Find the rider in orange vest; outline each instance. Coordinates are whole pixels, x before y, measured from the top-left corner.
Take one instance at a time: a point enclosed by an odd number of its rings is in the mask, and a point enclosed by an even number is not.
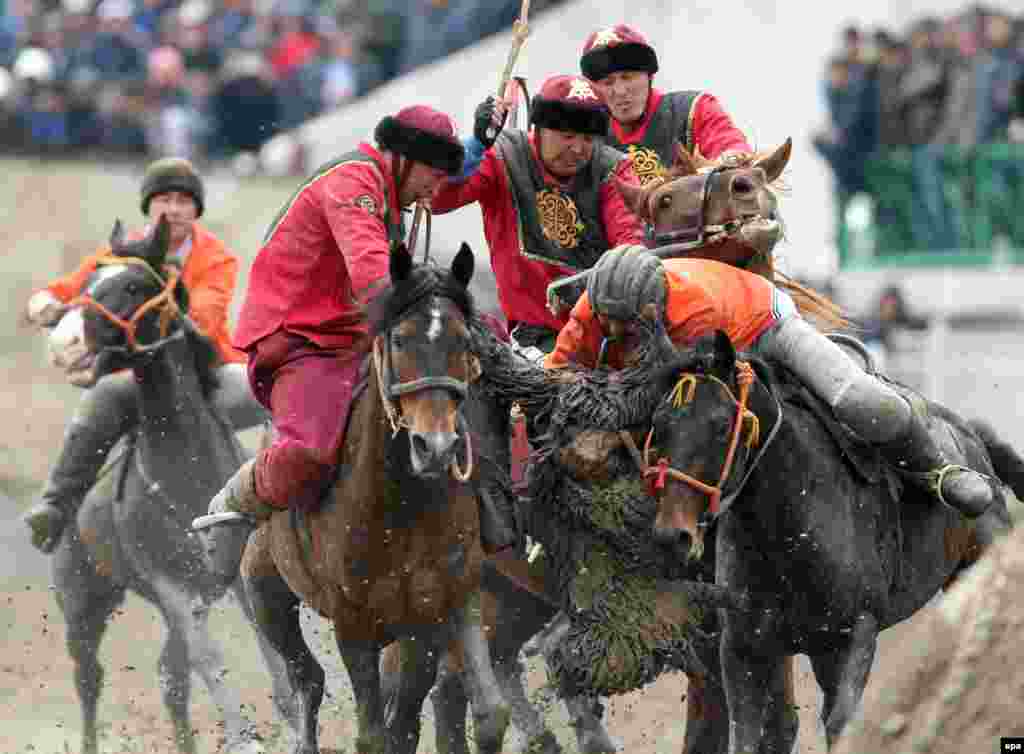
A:
[[[205,190],[200,177],[188,160],[169,158],[156,161],[147,168],[141,187],[141,209],[152,225],[164,214],[171,224],[171,249],[167,260],[182,266],[182,279],[189,292],[189,317],[214,343],[224,363],[218,370],[219,386],[210,397],[239,430],[257,425],[267,417],[248,389],[243,363],[244,354],[231,346],[228,331],[228,310],[236,281],[239,260],[215,236],[197,222],[204,209]],[[40,500],[25,513],[24,519],[32,531],[32,543],[44,552],[51,552],[59,542],[63,530],[94,483],[111,447],[136,425],[135,382],[130,371],[114,373],[95,381],[90,372],[69,372],[70,381],[89,387],[69,425],[57,464],[52,468]],[[52,326],[66,313],[68,303],[79,294],[97,265],[97,259],[110,251],[106,246],[84,260],[76,270],[56,280],[31,296],[26,310],[29,320],[41,326]]]
[[[607,349],[610,366],[621,367],[635,360],[645,317],[661,317],[673,342],[684,346],[719,329],[725,331],[737,346],[784,365],[830,406],[839,420],[876,446],[897,469],[913,473],[910,478],[971,519],[983,515],[996,496],[989,478],[948,459],[930,429],[924,405],[910,402],[883,382],[863,371],[841,348],[810,325],[799,314],[790,296],[762,277],[729,265],[702,259],[661,260],[644,249],[621,247],[606,252],[589,277],[586,289],[558,337],[555,351],[546,358],[546,367],[563,368],[572,364],[595,367],[604,339],[612,341]]]

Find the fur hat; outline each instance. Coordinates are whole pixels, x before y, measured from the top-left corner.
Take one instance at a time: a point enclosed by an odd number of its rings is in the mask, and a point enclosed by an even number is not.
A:
[[[403,109],[394,116],[387,116],[380,121],[375,130],[374,137],[378,145],[384,149],[444,171],[451,175],[461,173],[465,150],[457,136],[455,125],[450,117],[426,105],[414,105]]]
[[[559,75],[547,79],[533,100],[530,111],[530,122],[538,127],[601,136],[606,136],[609,125],[609,116],[606,106],[587,80],[577,76]]]
[[[154,195],[174,191],[178,191],[191,195],[197,206],[197,217],[203,214],[205,193],[203,183],[192,163],[185,159],[171,157],[157,160],[149,165],[143,179],[141,189],[141,208],[143,213],[148,215],[150,201]]]
[[[656,53],[642,34],[625,24],[619,24],[614,27],[591,33],[585,42],[580,62],[582,74],[592,81],[598,81],[615,72],[622,71],[642,71],[653,75],[659,68]]]

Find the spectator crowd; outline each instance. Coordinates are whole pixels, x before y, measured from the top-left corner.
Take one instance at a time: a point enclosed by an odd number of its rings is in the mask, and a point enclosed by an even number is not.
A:
[[[829,60],[823,88],[830,123],[813,136],[814,145],[833,171],[839,210],[840,250],[849,242],[849,208],[868,206],[875,254],[921,251],[987,250],[1000,243],[1024,249],[1024,133],[1024,14],[974,5],[948,19],[930,16],[918,19],[903,34],[891,29],[866,30],[850,25],[842,31],[842,49]]]
[[[257,150],[275,134],[369,92],[394,77],[449,54],[495,32],[510,28],[520,9],[519,0],[139,0],[0,0],[0,148],[58,153],[81,151],[216,158]],[[559,0],[532,2],[532,14]]]

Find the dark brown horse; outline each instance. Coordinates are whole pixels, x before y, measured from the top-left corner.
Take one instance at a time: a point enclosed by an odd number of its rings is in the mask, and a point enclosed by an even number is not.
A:
[[[477,501],[470,483],[476,457],[461,406],[480,365],[469,349],[472,303],[467,287],[473,272],[473,253],[464,244],[447,272],[431,265],[414,266],[405,248],[395,249],[390,260],[391,285],[372,302],[373,354],[367,387],[355,400],[339,460],[340,474],[321,509],[302,517],[282,511],[251,535],[242,562],[242,575],[261,631],[286,661],[292,696],[277,701],[298,739],[294,754],[317,754],[317,714],[323,696],[325,675],[304,641],[299,624],[299,602],[304,601],[335,625],[337,644],[354,690],[358,720],[357,752],[414,753],[418,746],[421,707],[435,680],[439,658],[453,646],[465,660],[465,677],[474,705],[476,742],[483,753],[500,751],[508,718],[481,631],[479,593],[482,556]],[[387,699],[382,693],[379,661],[383,647],[399,641],[400,679]]]
[[[68,526],[52,558],[56,593],[66,624],[68,650],[74,662],[75,681],[83,716],[81,752],[97,753],[97,709],[104,674],[98,653],[108,622],[130,589],[158,608],[168,632],[159,659],[160,687],[174,727],[174,741],[181,753],[194,754],[197,745],[189,714],[191,672],[199,674],[224,717],[225,751],[234,753],[263,751],[250,734],[220,648],[207,629],[210,607],[223,593],[207,574],[203,550],[189,525],[245,458],[232,430],[207,397],[216,383],[217,351],[187,320],[187,293],[174,267],[164,267],[169,241],[169,224],[162,219],[151,236],[127,243],[118,222],[111,238],[111,252],[85,284],[83,291],[51,335],[52,341],[81,344],[73,364],[82,384],[126,376],[137,384],[134,399],[117,408],[139,419],[130,451],[114,462],[117,496],[112,502],[100,485],[86,497],[74,526]],[[109,421],[123,421],[127,416],[108,416]],[[130,375],[113,374],[119,370],[132,370]]]
[[[715,583],[733,592],[753,595],[764,610],[722,614],[721,662],[730,720],[730,754],[754,752],[771,731],[764,718],[769,692],[781,682],[789,655],[807,653],[824,694],[823,720],[830,747],[858,706],[873,661],[878,632],[910,617],[936,594],[965,562],[968,524],[959,513],[934,501],[928,493],[895,477],[873,452],[831,419],[829,411],[795,381],[774,377],[769,369],[739,361],[726,335],[720,333],[698,342],[676,384],[656,412],[645,446],[646,472],[659,482],[659,510],[653,530],[657,539],[677,543],[689,558],[700,559],[709,530],[714,541]],[[950,411],[931,404],[929,414],[947,436],[946,451],[963,456],[966,464],[997,479],[1021,467],[992,468],[999,448]],[[997,503],[985,513],[1000,529],[1009,524],[1004,497],[997,494]]]

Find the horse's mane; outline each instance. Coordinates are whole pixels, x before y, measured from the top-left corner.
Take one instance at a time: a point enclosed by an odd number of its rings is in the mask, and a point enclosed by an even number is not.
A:
[[[452,274],[433,263],[428,263],[415,266],[408,277],[384,289],[373,298],[367,306],[367,314],[373,335],[379,335],[395,324],[404,313],[430,296],[439,296],[453,301],[468,321],[475,317],[475,306],[468,288],[459,283]]]

